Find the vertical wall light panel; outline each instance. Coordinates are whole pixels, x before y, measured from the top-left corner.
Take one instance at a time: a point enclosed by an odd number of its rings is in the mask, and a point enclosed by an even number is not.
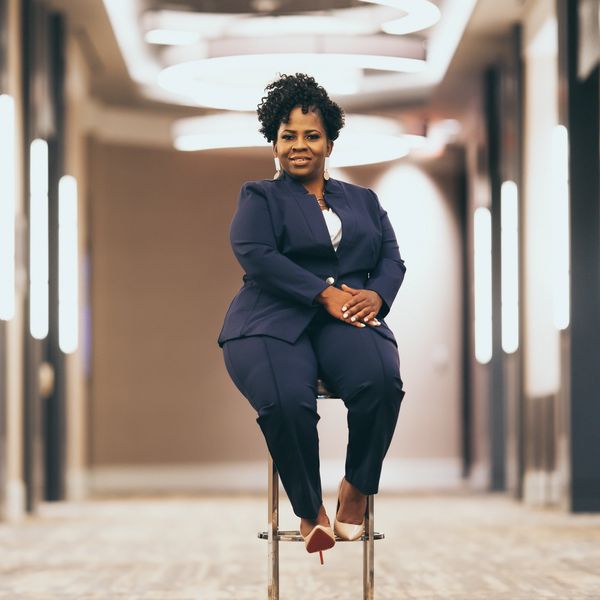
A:
[[[48,146],[46,140],[36,139],[31,143],[30,152],[30,317],[30,334],[37,339],[42,339],[47,336],[49,327],[49,252],[48,229]]]
[[[569,325],[570,301],[570,267],[569,232],[570,226],[569,209],[569,179],[568,175],[569,165],[569,151],[568,130],[562,125],[557,125],[552,132],[552,199],[552,238],[553,262],[555,269],[553,292],[553,319],[555,327],[560,330],[566,329]]]
[[[59,213],[58,250],[59,257],[58,274],[59,279],[58,283],[59,348],[66,353],[72,353],[77,349],[78,341],[78,247],[77,182],[74,177],[67,175],[61,178],[59,182]]]
[[[489,208],[479,207],[474,211],[474,275],[475,349],[475,355],[478,362],[485,364],[491,360],[492,356],[492,279],[491,232],[491,214]]]
[[[519,341],[519,262],[518,239],[519,232],[518,225],[518,188],[514,181],[505,181],[501,188],[501,299],[502,347],[505,353],[513,353],[518,349]]]

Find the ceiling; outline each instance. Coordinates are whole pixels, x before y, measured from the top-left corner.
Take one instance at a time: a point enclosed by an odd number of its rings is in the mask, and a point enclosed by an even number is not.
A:
[[[443,17],[437,25],[407,36],[396,36],[396,44],[405,44],[407,49],[422,46],[431,56],[440,40],[448,37],[450,17],[457,14],[457,6],[475,5],[468,13],[456,44],[450,46],[449,55],[438,57],[438,72],[421,78],[415,73],[385,74],[386,84],[362,94],[344,97],[341,104],[351,111],[417,118],[460,118],[465,109],[465,94],[470,82],[476,81],[482,68],[494,61],[501,52],[511,28],[523,15],[527,0],[443,0],[436,0]],[[215,110],[167,98],[151,86],[134,81],[113,28],[103,0],[46,0],[51,7],[64,13],[86,59],[91,73],[91,89],[95,100],[106,107],[143,110],[171,118],[204,114]],[[275,15],[298,14],[298,0],[174,0],[128,0],[140,16],[149,11],[164,10],[185,11],[191,15],[217,11],[223,13],[253,13],[259,15]],[[191,59],[194,50],[167,49],[146,44],[144,52],[155,63],[153,68],[158,69],[170,60]],[[301,11],[325,11],[359,9],[365,5],[358,0],[303,0]],[[131,36],[140,38],[140,32],[133,31]],[[142,19],[138,19],[138,26],[142,29]]]

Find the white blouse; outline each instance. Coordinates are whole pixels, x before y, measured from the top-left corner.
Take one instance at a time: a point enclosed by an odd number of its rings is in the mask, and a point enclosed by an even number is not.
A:
[[[330,236],[333,247],[337,251],[339,245],[341,240],[342,234],[342,224],[340,219],[336,213],[331,210],[331,208],[326,209],[321,211],[325,220]]]

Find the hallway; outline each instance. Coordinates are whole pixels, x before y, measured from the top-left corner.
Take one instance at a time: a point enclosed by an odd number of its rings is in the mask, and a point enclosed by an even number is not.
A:
[[[600,600],[600,0],[172,0],[0,0],[0,600],[266,600],[269,544],[256,535],[267,528],[267,461],[269,448],[289,491],[299,470],[285,449],[291,439],[319,464],[326,509],[333,520],[339,477],[354,474],[375,451],[380,458],[367,479],[382,476],[375,509],[375,581],[375,600]],[[361,600],[364,547],[342,542],[326,553],[324,566],[299,543],[280,544],[280,600]],[[376,314],[394,360],[376,356],[370,343],[333,343],[313,354],[302,335],[322,310],[354,330],[354,310]],[[318,398],[318,421],[313,411],[316,377],[320,371],[341,398]],[[244,369],[232,368],[231,348],[247,337],[264,350],[237,356]],[[307,421],[309,435],[295,437],[282,404]],[[286,497],[281,503],[280,529],[299,528]],[[357,396],[372,390],[363,418],[354,418]],[[381,398],[396,400],[400,381],[404,394],[399,418]],[[284,415],[280,426],[265,426],[268,413]],[[269,337],[286,351],[269,353]]]
[[[0,524],[0,598],[14,600],[256,600],[266,597],[266,544],[255,536],[266,520],[266,502],[259,496],[219,497],[168,496],[128,498],[42,504],[38,517],[31,517],[21,524]],[[376,499],[376,529],[386,534],[386,539],[375,544],[376,598],[380,600],[532,600],[539,599],[574,600],[600,599],[600,515],[563,513],[553,510],[531,509],[504,496],[484,494],[393,495],[382,493]],[[362,561],[360,544],[339,544],[325,555],[325,565],[321,567],[316,555],[308,555],[301,544],[281,544],[281,600],[319,599],[348,600],[361,598]],[[294,529],[297,523],[286,501],[282,503],[282,525]],[[334,507],[334,497],[327,497],[325,505],[330,514]]]

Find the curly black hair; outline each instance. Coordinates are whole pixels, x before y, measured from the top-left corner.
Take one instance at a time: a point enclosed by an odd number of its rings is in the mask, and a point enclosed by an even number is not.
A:
[[[317,83],[313,77],[302,73],[297,73],[293,75],[280,75],[280,78],[266,86],[267,96],[263,97],[257,108],[258,118],[262,126],[259,130],[270,143],[276,141],[280,124],[289,122],[289,114],[294,107],[301,106],[303,113],[316,109],[322,117],[327,136],[331,140],[337,139],[340,130],[344,125],[344,111],[339,105],[330,99],[325,89]]]

